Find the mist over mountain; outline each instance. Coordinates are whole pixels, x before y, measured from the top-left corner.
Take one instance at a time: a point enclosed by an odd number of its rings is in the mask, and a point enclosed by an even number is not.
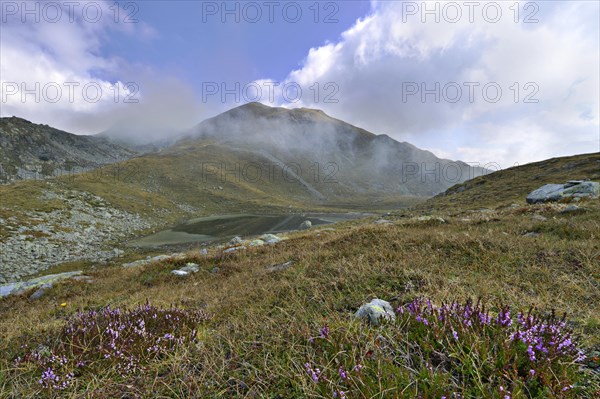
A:
[[[373,194],[429,197],[439,193],[456,184],[486,173],[485,169],[470,166],[463,162],[438,158],[432,153],[405,142],[399,142],[386,135],[378,135],[329,116],[320,110],[304,108],[291,109],[271,107],[258,103],[248,103],[206,120],[184,132],[173,131],[161,140],[142,143],[117,131],[109,131],[93,136],[77,136],[43,125],[37,125],[18,118],[3,118],[0,130],[3,162],[12,172],[6,172],[12,179],[27,178],[27,171],[37,171],[46,175],[75,166],[82,168],[91,168],[128,159],[138,153],[154,165],[149,175],[181,179],[178,186],[194,184],[188,179],[190,173],[219,185],[232,181],[260,187],[267,182],[275,186],[294,186],[293,192],[317,201],[321,201]],[[156,180],[148,178],[147,184],[153,185]]]
[[[136,151],[117,144],[105,138],[95,136],[77,135],[62,131],[43,124],[36,124],[17,117],[0,118],[0,182],[8,182],[24,179],[36,179],[61,175],[95,168],[100,166],[125,160],[137,155]]]
[[[386,135],[378,135],[329,116],[320,110],[303,108],[290,109],[271,107],[258,103],[249,103],[206,120],[189,131],[188,136],[166,151],[172,153],[201,149],[208,143],[253,155],[264,164],[273,164],[296,173],[300,171],[310,178],[313,187],[324,196],[374,192],[424,196],[431,196],[443,191],[453,185],[486,173],[485,169],[470,166],[463,162],[438,158],[432,153],[418,148],[406,142],[399,142]],[[306,171],[316,172],[319,176],[316,180],[312,175]]]

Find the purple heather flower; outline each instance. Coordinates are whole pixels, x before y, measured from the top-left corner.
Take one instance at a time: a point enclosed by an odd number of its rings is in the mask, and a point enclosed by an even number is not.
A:
[[[339,371],[340,378],[343,380],[346,380],[348,378],[346,373],[342,366],[340,366],[338,371]]]
[[[531,345],[529,345],[527,350],[529,357],[532,362],[536,360],[535,354]]]

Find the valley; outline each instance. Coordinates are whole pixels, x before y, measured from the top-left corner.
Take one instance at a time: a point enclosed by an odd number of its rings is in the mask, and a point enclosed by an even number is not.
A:
[[[83,172],[50,178],[16,181],[0,186],[0,244],[2,249],[0,289],[0,335],[7,338],[0,344],[0,396],[52,396],[55,389],[39,382],[40,365],[52,368],[70,396],[112,397],[125,392],[131,396],[266,397],[276,393],[284,397],[322,397],[332,389],[376,394],[382,389],[399,392],[412,380],[439,396],[458,389],[478,397],[494,390],[499,371],[492,366],[472,365],[490,381],[479,386],[473,375],[458,369],[472,361],[464,357],[457,363],[444,357],[433,374],[447,382],[439,383],[420,377],[430,365],[403,343],[403,334],[416,334],[414,340],[426,339],[406,316],[393,312],[403,323],[378,326],[357,322],[353,313],[371,298],[383,298],[398,309],[425,298],[440,306],[456,301],[480,300],[496,315],[506,305],[520,312],[567,313],[567,325],[587,361],[577,368],[563,365],[561,381],[578,384],[573,397],[591,397],[600,389],[599,326],[600,204],[597,197],[566,198],[557,202],[527,204],[526,195],[544,184],[600,180],[600,153],[592,153],[547,160],[491,173],[437,157],[397,141],[383,150],[377,137],[311,110],[287,111],[250,104],[203,123],[172,146]],[[120,359],[109,360],[110,347],[100,359],[91,351],[75,349],[71,361],[63,323],[73,314],[94,318],[97,310],[117,318],[128,311],[161,313],[171,309],[196,320],[187,345],[170,347],[153,361],[127,348],[145,372],[122,373]],[[239,127],[238,120],[246,120],[266,131],[311,140],[311,131],[330,134],[322,153],[266,142],[262,135],[229,137]],[[457,183],[431,176],[423,181],[415,165],[452,165],[480,175]],[[380,376],[357,372],[342,382],[310,382],[311,373],[334,374],[358,365]],[[510,378],[514,397],[525,397],[531,381],[517,373]],[[157,346],[169,334],[183,334],[184,328],[167,324],[158,328]],[[398,364],[397,356],[413,356],[418,372]],[[437,349],[446,356],[462,356],[451,343]],[[61,365],[39,353],[48,350],[66,357]],[[335,182],[327,179],[329,159],[336,165]],[[466,339],[478,340],[475,330],[464,330]],[[562,386],[551,386],[552,392],[562,392]],[[536,373],[551,373],[540,365]],[[22,342],[39,348],[31,352]]]

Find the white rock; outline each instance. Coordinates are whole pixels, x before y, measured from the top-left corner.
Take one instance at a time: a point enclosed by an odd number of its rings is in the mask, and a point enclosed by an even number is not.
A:
[[[382,320],[395,320],[396,316],[394,311],[390,303],[384,300],[379,299],[375,298],[370,302],[361,306],[357,312],[356,311],[355,317],[367,321],[373,325],[378,326]]]

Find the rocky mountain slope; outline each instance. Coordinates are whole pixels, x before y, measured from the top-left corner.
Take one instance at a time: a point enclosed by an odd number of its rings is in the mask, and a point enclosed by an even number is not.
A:
[[[430,196],[441,192],[455,184],[486,173],[484,169],[471,167],[462,161],[455,162],[437,157],[429,151],[422,150],[406,142],[399,142],[386,135],[377,135],[329,116],[319,110],[302,108],[290,109],[269,107],[258,103],[249,103],[202,122],[188,133],[190,137],[165,150],[167,154],[207,153],[217,149],[239,154],[239,158],[252,159],[253,163],[220,165],[217,170],[226,175],[238,175],[249,180],[260,176],[264,180],[273,176],[269,174],[269,165],[276,176],[280,171],[285,180],[296,180],[314,200],[322,200],[374,193],[414,196]]]
[[[136,152],[114,143],[104,138],[71,134],[51,127],[47,125],[35,124],[17,117],[0,118],[0,183],[8,183],[16,180],[31,179],[39,179],[73,173],[79,173],[107,164],[122,161],[135,156]]]

